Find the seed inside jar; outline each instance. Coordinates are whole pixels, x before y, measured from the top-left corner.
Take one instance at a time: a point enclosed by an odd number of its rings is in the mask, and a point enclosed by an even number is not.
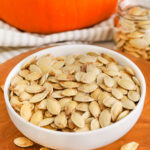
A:
[[[132,7],[124,8],[123,10],[127,13],[123,15],[120,14],[122,14],[120,10],[118,10],[118,15],[121,16],[119,19],[117,27],[117,31],[114,38],[115,38],[114,40],[116,41],[117,49],[130,54],[136,57],[141,57],[147,60],[150,60],[150,51],[149,53],[150,47],[150,21],[149,19],[150,9],[138,6],[134,6]]]

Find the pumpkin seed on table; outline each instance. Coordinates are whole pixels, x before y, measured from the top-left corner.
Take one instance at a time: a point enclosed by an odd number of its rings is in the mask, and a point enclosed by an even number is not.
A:
[[[14,139],[14,144],[18,146],[19,147],[25,148],[28,147],[32,146],[35,144],[33,142],[25,137],[19,137]]]
[[[38,126],[51,130],[66,132],[80,132],[94,130],[110,125],[120,120],[128,115],[135,107],[140,98],[140,83],[131,67],[119,65],[114,58],[106,54],[96,54],[92,52],[86,55],[72,55],[57,58],[47,55],[35,60],[29,64],[23,69],[11,80],[10,93],[10,103],[17,113],[18,112],[22,118]],[[49,64],[45,64],[47,60]]]
[[[125,144],[123,146],[122,145],[120,150],[137,150],[137,149],[139,145],[137,142],[132,142]]]

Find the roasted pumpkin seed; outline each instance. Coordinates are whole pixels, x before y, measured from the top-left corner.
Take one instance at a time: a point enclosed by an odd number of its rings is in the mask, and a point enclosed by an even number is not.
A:
[[[50,113],[54,115],[58,115],[60,113],[61,109],[61,107],[58,101],[55,99],[51,97],[50,96],[47,100],[47,108]]]
[[[55,118],[47,118],[43,119],[43,120],[39,122],[38,126],[42,127],[45,126],[49,125],[49,124],[53,123],[54,119]]]
[[[91,130],[95,130],[100,128],[99,121],[97,119],[93,119],[91,122],[90,127]]]
[[[101,111],[99,105],[96,101],[92,101],[89,105],[89,110],[94,117],[97,118],[99,115]]]
[[[105,127],[109,125],[110,125],[111,121],[111,115],[109,110],[107,109],[106,109],[102,111],[99,117],[99,122],[101,127]]]
[[[33,142],[25,137],[19,137],[14,139],[14,144],[18,146],[19,147],[25,148],[28,147],[32,146],[35,144]]]
[[[43,93],[39,93],[34,95],[30,100],[30,103],[35,103],[39,102],[45,98],[46,98],[49,93],[49,91],[44,91]]]
[[[137,149],[139,145],[137,142],[132,142],[125,144],[122,146],[120,150],[137,150]]]
[[[59,128],[62,129],[66,127],[67,125],[67,118],[64,112],[62,112],[56,116],[54,120],[55,125]]]
[[[78,127],[80,128],[84,128],[85,124],[83,117],[79,114],[80,113],[75,112],[73,114],[72,112],[71,118],[72,122]]]

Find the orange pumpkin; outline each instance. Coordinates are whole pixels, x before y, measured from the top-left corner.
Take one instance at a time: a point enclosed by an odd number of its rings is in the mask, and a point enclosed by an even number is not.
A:
[[[107,18],[114,13],[116,6],[118,0],[0,0],[0,18],[5,21],[9,24],[18,28],[24,31],[40,33],[50,33],[66,31],[70,30],[79,29],[84,27],[88,27],[102,21]]]

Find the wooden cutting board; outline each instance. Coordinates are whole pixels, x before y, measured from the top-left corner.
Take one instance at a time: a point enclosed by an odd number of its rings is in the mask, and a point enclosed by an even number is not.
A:
[[[145,77],[147,85],[147,91],[145,103],[143,112],[139,120],[133,128],[123,137],[117,141],[109,145],[102,148],[96,149],[99,150],[119,150],[121,146],[122,145],[129,142],[134,141],[138,142],[140,145],[139,150],[150,150],[150,62],[147,62],[142,59],[138,58],[136,58],[130,55],[124,54],[125,55],[137,64],[142,71]],[[22,135],[15,127],[11,121],[9,117],[6,109],[2,90],[0,90],[0,150],[20,150],[24,148],[19,148],[13,144],[13,139],[17,137]],[[37,51],[42,50],[40,49],[36,49],[36,50],[21,54],[22,55],[17,56],[6,62],[2,64],[0,64],[0,85],[3,85],[8,74],[15,65],[24,58],[29,55]],[[41,147],[37,145],[36,145],[35,146],[30,148],[26,148],[26,150],[37,150]]]

